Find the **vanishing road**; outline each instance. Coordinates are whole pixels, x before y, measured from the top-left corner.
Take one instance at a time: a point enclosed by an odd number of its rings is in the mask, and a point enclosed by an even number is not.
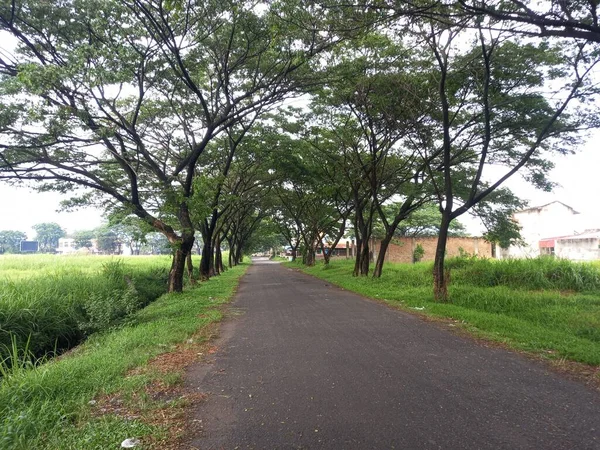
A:
[[[186,379],[189,387],[209,394],[196,412],[189,444],[200,449],[472,449],[600,449],[600,396],[598,392],[546,370],[543,366],[514,353],[484,346],[415,317],[331,286],[325,282],[266,261],[256,261],[242,281],[234,305],[236,316],[225,323],[214,361],[192,370]]]

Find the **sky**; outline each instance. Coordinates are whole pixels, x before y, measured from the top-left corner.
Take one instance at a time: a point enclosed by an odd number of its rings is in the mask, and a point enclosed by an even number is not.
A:
[[[592,228],[600,228],[600,131],[594,133],[580,149],[576,149],[576,154],[557,158],[555,162],[556,166],[551,175],[552,180],[559,183],[560,187],[549,193],[537,191],[530,186],[517,175],[507,182],[507,186],[511,187],[521,198],[529,200],[531,206],[538,206],[557,200],[565,203],[581,213],[578,217],[577,232]],[[90,208],[72,212],[58,212],[60,201],[66,197],[53,193],[37,193],[26,188],[17,188],[0,183],[0,230],[16,230],[25,232],[30,240],[36,236],[31,227],[40,222],[55,222],[62,226],[69,234],[79,230],[89,230],[101,225],[103,221],[103,212],[97,209]],[[484,231],[477,221],[460,218],[472,235],[479,235]]]

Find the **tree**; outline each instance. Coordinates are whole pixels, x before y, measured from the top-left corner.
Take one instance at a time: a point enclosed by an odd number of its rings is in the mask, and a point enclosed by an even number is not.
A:
[[[438,236],[440,231],[439,229],[441,218],[441,214],[438,207],[434,204],[430,203],[421,207],[413,212],[404,221],[400,223],[394,235],[400,237],[435,236]],[[466,236],[465,227],[457,219],[451,222],[449,230],[449,236]]]
[[[32,227],[36,233],[36,239],[39,243],[39,248],[41,252],[54,252],[58,245],[59,238],[66,236],[66,232],[56,223],[52,222],[50,223],[41,223],[37,224]]]
[[[5,253],[18,253],[20,250],[20,243],[22,240],[26,240],[26,233],[14,230],[4,230],[0,232],[0,254]]]
[[[122,243],[119,238],[118,234],[111,227],[107,225],[103,225],[95,230],[94,234],[97,241],[97,246],[99,251],[106,254],[121,254],[121,249]]]
[[[187,1],[137,0],[115,1],[47,2],[16,0],[0,5],[0,29],[19,43],[12,51],[4,51],[0,60],[0,92],[1,96],[0,131],[4,141],[0,147],[0,179],[34,183],[39,189],[67,193],[78,192],[67,204],[77,206],[95,203],[135,215],[166,236],[175,251],[169,278],[169,291],[182,291],[185,261],[193,246],[194,232],[189,203],[193,195],[199,159],[211,141],[242,120],[249,122],[305,84],[316,83],[310,75],[309,61],[339,38],[329,30],[327,11],[314,4],[307,6],[301,2]]]
[[[153,255],[167,254],[171,253],[171,248],[169,242],[163,234],[155,232],[151,232],[146,235],[145,239],[145,243],[143,244],[143,248],[147,248],[149,253]]]
[[[527,35],[535,35],[543,37],[556,37],[577,39],[600,43],[600,27],[598,21],[598,12],[599,2],[595,0],[555,0],[543,2],[536,2],[529,0],[479,0],[475,1],[469,0],[459,0],[459,3],[468,13],[487,16],[496,21],[502,22],[504,26],[509,26],[515,32]]]
[[[368,275],[371,256],[370,242],[375,223],[378,219],[385,231],[382,235],[380,250],[373,272],[374,277],[381,276],[387,248],[398,225],[431,197],[431,190],[428,185],[429,174],[425,171],[426,163],[422,161],[408,138],[419,129],[422,121],[431,114],[426,83],[418,69],[420,63],[418,53],[402,43],[401,39],[394,40],[388,34],[373,32],[363,37],[359,43],[353,42],[338,49],[329,70],[336,80],[321,91],[313,109],[323,117],[328,134],[321,131],[314,144],[329,155],[339,171],[346,174],[346,183],[353,198],[354,229],[357,245],[357,254],[354,275]],[[392,216],[389,205],[392,201],[397,207]]]
[[[92,239],[94,239],[95,235],[94,231],[90,230],[82,230],[76,231],[73,235],[74,241],[74,245],[76,249],[85,248],[89,249],[93,246]]]
[[[589,91],[585,88],[588,74],[597,63],[597,59],[589,59],[581,47],[576,47],[573,55],[544,43],[523,43],[509,31],[505,32],[480,21],[463,25],[443,24],[425,21],[419,25],[420,36],[429,47],[435,62],[435,70],[431,74],[431,82],[438,90],[430,99],[439,106],[439,114],[432,116],[429,141],[422,151],[423,155],[436,153],[440,156],[430,160],[429,169],[442,216],[434,266],[434,295],[438,301],[447,301],[447,275],[444,265],[446,243],[451,222],[485,200],[509,178],[520,171],[533,184],[543,189],[550,189],[552,185],[547,178],[549,152],[567,154],[576,141],[575,133],[590,126],[584,114],[574,107],[584,104]],[[462,52],[457,44],[468,37],[472,38],[473,46]],[[491,167],[504,167],[500,176],[489,174]],[[554,80],[552,87],[547,80]]]
[[[130,255],[139,255],[142,244],[145,243],[146,234],[152,230],[147,224],[135,216],[128,216],[124,218],[112,218],[113,223],[110,228],[117,236],[119,244],[128,246]]]

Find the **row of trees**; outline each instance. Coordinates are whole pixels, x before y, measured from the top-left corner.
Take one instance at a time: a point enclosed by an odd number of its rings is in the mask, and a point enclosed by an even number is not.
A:
[[[167,254],[171,253],[171,249],[165,236],[159,233],[149,231],[138,222],[129,218],[118,224],[110,225],[106,224],[92,230],[81,230],[74,232],[72,236],[75,249],[90,248],[94,247],[98,251],[105,254],[121,254],[125,252],[132,255],[138,255],[142,253],[151,254]]]
[[[351,226],[359,249],[354,274],[365,275],[369,272],[369,241],[377,222],[384,228],[381,255],[403,221],[425,205],[435,204],[441,215],[435,266],[436,298],[447,299],[444,250],[451,222],[471,210],[483,215],[498,237],[506,234],[497,230],[512,227],[506,213],[519,202],[501,183],[519,171],[539,187],[549,189],[547,152],[569,153],[580,130],[596,125],[590,112],[595,92],[589,76],[598,62],[596,2],[553,2],[547,11],[535,9],[532,2],[444,0],[332,2],[267,1],[89,0],[54,2],[11,0],[0,4],[0,28],[14,38],[15,46],[0,55],[0,134],[0,179],[34,183],[41,189],[74,194],[63,206],[104,205],[113,220],[134,216],[167,238],[174,251],[168,290],[181,291],[186,260],[191,273],[191,253],[197,231],[203,238],[201,277],[206,279],[238,261],[251,244],[253,234],[268,216],[293,246],[304,241],[306,263],[312,263],[313,249],[327,238],[334,244]],[[307,108],[273,112],[287,98],[302,95]],[[224,262],[220,250],[223,241],[230,247],[229,261]],[[375,262],[375,275],[380,276],[384,260]],[[540,34],[557,39],[539,40]]]
[[[39,244],[39,250],[45,252],[53,252],[58,246],[58,240],[67,234],[58,224],[52,222],[50,223],[41,223],[37,224],[32,227],[36,233],[35,239]],[[20,252],[20,245],[21,241],[26,240],[27,236],[25,232],[14,230],[2,230],[0,233],[0,253],[16,253]]]

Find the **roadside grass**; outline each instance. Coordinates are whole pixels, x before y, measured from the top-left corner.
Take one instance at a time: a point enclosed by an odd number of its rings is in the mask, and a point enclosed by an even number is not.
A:
[[[179,294],[166,294],[143,309],[132,314],[124,324],[107,332],[94,334],[81,345],[69,353],[34,367],[15,367],[0,383],[0,449],[101,449],[118,448],[125,438],[142,438],[143,445],[137,448],[148,448],[147,442],[160,440],[169,432],[161,425],[144,420],[145,415],[127,414],[129,404],[136,411],[176,408],[179,402],[166,402],[144,394],[144,389],[157,381],[166,385],[177,384],[182,379],[176,375],[148,369],[149,362],[158,355],[172,351],[184,342],[207,340],[211,335],[201,332],[222,317],[221,305],[231,298],[247,266],[241,265]],[[119,399],[111,408],[100,408],[106,398]]]
[[[104,330],[116,325],[126,316],[150,303],[166,291],[169,262],[169,257],[116,257],[88,256],[21,255],[0,257],[0,363],[10,355],[14,356],[14,345],[22,352],[40,357],[48,353],[61,352],[77,344],[92,333]]]
[[[462,327],[478,337],[501,342],[511,347],[537,354],[549,359],[574,361],[596,366],[600,365],[600,267],[588,264],[580,264],[547,258],[532,260],[495,261],[472,258],[458,258],[447,261],[452,273],[449,291],[451,303],[437,303],[433,301],[432,263],[406,264],[386,264],[381,279],[352,276],[353,260],[333,260],[328,267],[321,264],[308,268],[296,263],[287,264],[344,288],[407,310],[434,317],[452,319],[455,326]]]

